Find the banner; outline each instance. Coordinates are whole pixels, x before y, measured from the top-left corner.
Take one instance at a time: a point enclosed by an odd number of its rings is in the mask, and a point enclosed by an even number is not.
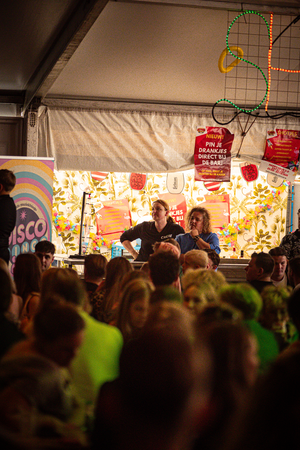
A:
[[[195,181],[207,181],[230,182],[231,163],[231,149],[234,137],[227,128],[220,127],[206,127],[197,129],[199,134],[196,136],[194,153],[195,173]]]
[[[162,199],[167,202],[170,208],[170,215],[174,219],[176,223],[183,227],[185,230],[185,216],[187,211],[187,207],[185,198],[183,194],[160,194],[159,198]]]
[[[260,170],[279,176],[289,181],[293,181],[298,170],[299,162],[300,136],[300,131],[294,130],[276,129],[267,132],[267,137],[263,159],[260,165]]]
[[[218,228],[222,228],[226,224],[230,224],[230,201],[229,194],[222,194],[220,195],[205,195],[205,202],[200,204],[201,207],[204,207],[210,212],[212,228],[214,229]]]
[[[129,229],[131,226],[131,219],[128,200],[126,199],[121,200],[103,201],[102,204],[103,205],[96,213],[97,235],[101,235],[105,237],[109,238],[110,241],[114,240],[118,240],[125,229]]]
[[[16,257],[21,253],[34,252],[36,243],[42,240],[52,240],[52,209],[53,187],[53,176],[54,160],[51,158],[36,158],[0,157],[0,169],[7,169],[12,171],[16,177],[16,185],[10,195],[15,201],[17,212],[16,226],[10,237],[9,243],[10,255],[10,261],[13,265]]]

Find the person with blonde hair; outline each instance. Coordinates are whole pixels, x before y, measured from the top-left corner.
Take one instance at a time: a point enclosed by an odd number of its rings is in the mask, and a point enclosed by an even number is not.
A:
[[[289,319],[288,308],[288,300],[292,293],[292,287],[267,286],[262,291],[261,295],[263,302],[263,306],[260,318],[260,322],[262,326],[274,332],[276,337],[278,337],[278,341],[281,349],[283,349],[288,343],[290,337],[291,327],[291,323]]]
[[[184,304],[191,312],[196,313],[204,306],[208,303],[214,302],[218,302],[218,290],[223,286],[227,285],[226,279],[222,273],[204,269],[198,269],[194,270],[189,270],[182,276],[182,284],[184,292]]]
[[[186,215],[186,228],[188,231],[187,233],[178,235],[175,240],[179,243],[181,249],[181,253],[184,254],[190,250],[197,249],[208,249],[210,248],[214,250],[219,254],[220,252],[219,239],[216,233],[213,233],[211,228],[210,217],[208,210],[200,205],[192,208]]]
[[[183,273],[185,273],[187,269],[207,269],[208,267],[209,262],[208,261],[208,257],[207,253],[202,250],[191,250],[189,251],[183,255],[184,260],[182,265],[183,269]]]
[[[154,291],[154,287],[150,280],[139,278],[131,281],[124,287],[117,314],[117,318],[116,325],[120,330],[123,336],[124,342],[128,342],[129,340],[139,336],[141,331],[145,324],[149,310],[149,301],[151,293]]]
[[[153,246],[156,242],[160,242],[170,238],[174,238],[178,235],[184,233],[184,229],[174,221],[174,220],[169,214],[169,206],[163,199],[156,199],[152,205],[152,215],[153,221],[147,221],[137,225],[126,231],[120,236],[120,241],[124,247],[133,257],[137,261],[148,261],[149,257],[153,252]],[[141,247],[138,253],[132,246],[131,242],[137,239],[141,239]]]

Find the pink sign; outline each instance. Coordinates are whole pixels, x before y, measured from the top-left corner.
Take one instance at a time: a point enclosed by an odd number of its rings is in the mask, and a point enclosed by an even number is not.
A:
[[[234,135],[230,133],[228,129],[221,127],[207,127],[198,129],[199,136],[196,136],[194,153],[195,173],[195,180],[200,181],[211,181],[226,182],[230,181],[231,163],[231,149],[234,137]]]
[[[185,215],[187,211],[187,207],[185,198],[183,194],[161,194],[159,197],[167,202],[170,208],[170,215],[172,216],[176,223],[177,223],[184,228],[185,228]]]

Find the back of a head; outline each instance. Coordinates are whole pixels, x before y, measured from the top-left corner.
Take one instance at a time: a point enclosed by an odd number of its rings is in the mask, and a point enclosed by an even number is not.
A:
[[[300,411],[299,408],[300,396],[299,384],[300,370],[300,351],[288,353],[284,356],[279,357],[263,375],[258,381],[257,385],[249,400],[245,414],[241,415],[236,420],[227,444],[224,448],[227,450],[238,450],[242,449],[249,450],[255,449],[262,450],[278,450],[293,447],[300,437],[299,430]]]
[[[12,287],[10,278],[7,272],[4,270],[0,268],[0,311],[1,313],[5,313],[8,309],[9,308],[12,296]]]
[[[246,283],[238,283],[222,287],[219,292],[220,300],[229,304],[233,306],[242,312],[245,320],[250,320],[258,318],[262,309],[262,300],[260,295],[255,288],[250,285]]]
[[[278,307],[287,306],[287,302],[292,292],[292,288],[289,286],[279,286],[269,285],[271,286],[267,286],[262,290],[261,295],[263,302],[263,309],[278,308]]]
[[[149,262],[150,277],[155,286],[163,286],[170,285],[178,279],[180,266],[179,259],[173,253],[167,252],[159,252],[156,254],[151,255],[148,262]]]
[[[213,303],[209,303],[202,308],[197,315],[195,325],[196,329],[201,330],[202,327],[208,324],[215,322],[220,322],[224,321],[234,323],[242,323],[243,316],[242,312],[231,305],[226,303],[215,302]]]
[[[289,316],[292,320],[296,327],[299,333],[300,331],[300,289],[294,291],[288,300],[287,304],[288,308],[288,312]]]
[[[188,263],[189,267],[193,268],[197,268],[206,269],[208,264],[208,254],[202,250],[191,250],[184,254],[184,261]]]
[[[131,281],[139,279],[142,280],[150,281],[149,275],[145,272],[140,270],[132,270],[123,276],[120,288],[121,293]]]
[[[43,241],[38,242],[35,247],[35,252],[47,253],[51,253],[53,256],[55,252],[55,248],[54,244],[49,241],[45,240],[41,240]]]
[[[18,295],[20,295],[23,299],[25,301],[28,294],[33,291],[38,292],[40,291],[40,284],[42,271],[41,266],[40,260],[35,254],[31,253],[25,253],[17,256],[14,268],[14,279],[17,289]]]
[[[208,257],[212,262],[214,266],[218,267],[220,263],[220,257],[218,253],[214,250],[209,248],[210,249],[203,249],[208,255]]]
[[[165,300],[162,300],[151,305],[148,317],[144,327],[144,333],[154,329],[163,329],[172,331],[178,335],[181,334],[187,338],[193,339],[194,334],[193,325],[193,320],[192,316],[187,309],[183,307],[183,305]]]
[[[160,286],[155,289],[152,293],[150,297],[150,305],[152,305],[158,302],[163,301],[173,302],[181,304],[183,300],[182,295],[177,289],[171,286]]]
[[[277,256],[286,256],[287,258],[287,253],[285,249],[283,248],[285,247],[275,247],[271,249],[270,248],[269,255],[273,256],[271,257]]]
[[[0,169],[0,185],[2,185],[5,191],[8,192],[12,191],[16,183],[16,177],[13,172],[7,169]]]
[[[182,280],[182,284],[184,289],[191,285],[200,286],[204,283],[213,287],[216,291],[223,286],[228,285],[225,277],[221,272],[212,270],[200,269],[196,269],[194,270],[189,270],[183,275]]]
[[[65,301],[79,306],[83,306],[84,302],[86,301],[87,295],[83,282],[79,278],[76,273],[73,274],[71,270],[66,269],[56,268],[51,268],[44,272],[42,277],[41,298],[41,304],[46,303],[48,298],[54,295],[58,295],[62,297]]]
[[[251,256],[251,258],[255,258],[255,264],[257,268],[262,268],[264,272],[265,275],[271,276],[273,272],[274,268],[274,260],[270,254],[263,252],[258,253],[254,252]]]
[[[293,273],[296,277],[298,279],[300,279],[300,255],[289,260],[289,268]]]
[[[95,280],[100,278],[104,278],[106,269],[107,264],[107,260],[103,255],[99,254],[90,254],[85,257],[84,264],[84,270],[85,278],[90,278],[88,279]]]
[[[108,289],[112,289],[116,282],[121,280],[128,272],[133,271],[133,268],[129,261],[124,257],[115,257],[109,261],[106,267],[105,286]]]
[[[66,393],[65,379],[56,364],[45,357],[34,355],[24,355],[3,359],[0,364],[0,390],[1,392],[8,388],[15,389],[32,405],[40,412],[45,415],[55,416],[61,420],[65,421],[71,413],[73,409],[70,399],[67,398]],[[5,415],[6,404],[0,404],[1,413]],[[20,448],[20,441],[18,446],[8,448]],[[26,417],[28,423],[29,417]],[[28,448],[26,445],[22,448]],[[14,426],[14,433],[16,431]]]
[[[180,418],[193,387],[194,379],[192,346],[190,340],[169,330],[161,329],[154,329],[142,335],[139,339],[131,341],[123,349],[120,360],[120,379],[122,386],[124,400],[128,408],[138,420],[158,428],[165,429],[166,434],[170,432],[170,428],[174,426]]]
[[[35,337],[38,343],[43,346],[43,343],[47,342],[50,343],[55,340],[73,335],[84,329],[85,323],[83,319],[77,311],[74,305],[66,303],[62,297],[56,296],[49,296],[48,301],[39,308],[34,318],[33,331]]]
[[[240,322],[235,322],[224,320],[219,321],[217,320],[202,326],[196,330],[197,340],[206,343],[211,352],[213,360],[212,393],[212,397],[216,403],[219,416],[223,423],[230,418],[230,415],[234,413],[239,406],[243,393],[247,393],[256,380],[259,361],[256,354],[252,356],[252,346],[254,345],[255,339],[246,327]],[[252,360],[255,356],[256,361]]]

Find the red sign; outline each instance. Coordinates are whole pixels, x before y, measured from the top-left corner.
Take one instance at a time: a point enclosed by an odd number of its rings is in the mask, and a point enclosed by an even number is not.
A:
[[[240,165],[242,175],[245,180],[245,181],[250,182],[255,181],[258,177],[259,173],[258,168],[255,164],[245,163],[244,163]]]
[[[177,223],[184,228],[185,228],[185,220],[184,222],[185,215],[187,211],[187,207],[185,198],[183,194],[161,194],[159,197],[167,202],[170,208],[170,215],[172,216],[176,223]]]
[[[234,135],[230,133],[228,129],[221,127],[206,127],[204,128],[198,128],[199,135],[196,136],[194,156],[195,170],[195,180],[200,181],[213,181],[226,182],[230,181],[231,161],[231,149],[234,137]]]
[[[131,173],[130,178],[130,187],[134,190],[138,190],[138,191],[142,190],[145,186],[147,178],[147,175],[145,174],[135,173]]]
[[[300,131],[294,130],[275,129],[275,130],[268,131],[264,155],[263,160],[278,166],[280,166],[296,174],[298,170],[299,160],[300,138]]]
[[[120,200],[106,201],[102,202],[103,207],[96,212],[96,216],[97,234],[105,236],[109,235],[110,240],[118,239],[125,228],[131,228],[131,218],[129,208],[128,200],[124,200]]]

